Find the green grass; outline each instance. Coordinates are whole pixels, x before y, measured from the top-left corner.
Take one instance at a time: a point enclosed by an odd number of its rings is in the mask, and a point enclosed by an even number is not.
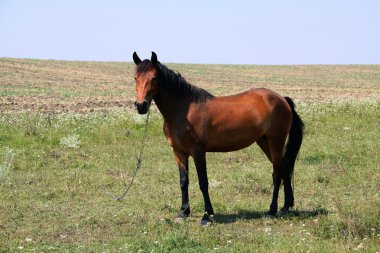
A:
[[[214,225],[205,228],[199,225],[203,209],[203,201],[198,186],[194,165],[190,164],[190,202],[192,209],[192,216],[182,224],[173,223],[173,219],[180,206],[180,195],[178,173],[171,151],[162,133],[162,119],[156,110],[152,112],[143,164],[134,184],[122,203],[114,201],[105,193],[107,189],[116,194],[121,193],[132,177],[136,162],[135,158],[143,131],[143,120],[132,111],[99,112],[84,114],[9,114],[0,116],[0,164],[4,165],[11,149],[14,156],[4,175],[0,179],[0,251],[105,252],[228,252],[343,252],[361,249],[370,252],[380,251],[380,199],[379,116],[380,102],[350,102],[331,104],[300,105],[298,110],[306,125],[305,141],[295,169],[295,191],[296,203],[294,212],[286,217],[271,219],[263,217],[269,206],[272,190],[270,164],[256,146],[233,153],[208,153],[208,161],[211,198],[216,212]],[[74,134],[74,147],[70,147],[61,140]]]
[[[133,176],[138,151],[144,128],[144,119],[128,108],[135,95],[133,81],[134,64],[128,63],[98,62],[74,62],[0,58],[0,252],[241,252],[344,252],[351,251],[380,252],[380,116],[380,65],[251,66],[241,65],[208,65],[166,64],[180,73],[190,82],[208,90],[216,95],[232,94],[254,87],[266,87],[295,99],[298,111],[306,125],[305,139],[295,170],[295,209],[290,215],[273,219],[264,218],[272,195],[271,164],[256,145],[237,152],[227,153],[211,153],[207,155],[211,199],[216,213],[213,226],[201,227],[200,222],[203,212],[203,200],[198,185],[194,164],[190,162],[190,203],[192,210],[191,218],[181,224],[174,223],[174,218],[180,207],[179,177],[172,152],[162,132],[162,120],[157,110],[153,107],[142,167],[129,193],[122,203],[113,200],[105,193],[121,194]],[[281,207],[283,199],[282,192],[279,201]]]

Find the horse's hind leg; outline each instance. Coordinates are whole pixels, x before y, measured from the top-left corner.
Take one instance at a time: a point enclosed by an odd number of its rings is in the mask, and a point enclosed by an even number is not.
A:
[[[291,175],[284,175],[283,177],[284,191],[285,195],[284,198],[285,198],[284,202],[284,206],[281,210],[282,213],[288,212],[290,208],[294,206],[294,198],[293,191],[291,183]]]
[[[279,190],[281,185],[282,175],[281,176],[282,170],[283,150],[285,142],[285,138],[280,138],[274,139],[268,138],[268,146],[270,151],[271,159],[273,167],[273,171],[272,175],[274,187],[272,198],[272,200],[268,214],[272,216],[276,215],[278,207],[278,198]]]
[[[269,160],[270,161],[272,161],[271,155],[268,143],[267,138],[266,136],[263,136],[258,140],[256,142],[258,145],[262,150],[265,154]]]

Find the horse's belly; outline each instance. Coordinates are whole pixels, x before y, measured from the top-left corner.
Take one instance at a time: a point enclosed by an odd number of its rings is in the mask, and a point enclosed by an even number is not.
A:
[[[228,132],[221,134],[217,134],[209,138],[207,142],[206,151],[209,152],[227,152],[239,150],[247,147],[251,145],[260,138],[262,134],[258,132],[254,133],[255,132],[240,130]]]
[[[227,152],[236,151],[247,147],[254,143],[255,142],[251,142],[249,143],[245,143],[243,146],[242,143],[232,143],[229,145],[214,145],[207,147],[206,152]]]

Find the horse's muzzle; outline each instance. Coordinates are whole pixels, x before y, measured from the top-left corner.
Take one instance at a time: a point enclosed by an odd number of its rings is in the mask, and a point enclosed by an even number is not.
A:
[[[150,104],[148,101],[145,100],[141,103],[135,102],[135,106],[139,114],[146,114],[148,111]]]

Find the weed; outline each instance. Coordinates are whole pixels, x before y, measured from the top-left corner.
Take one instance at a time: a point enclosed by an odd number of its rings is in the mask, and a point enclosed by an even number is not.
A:
[[[7,180],[10,176],[12,167],[12,163],[16,153],[15,152],[13,149],[6,147],[4,153],[4,160],[2,164],[0,164],[0,180]]]
[[[60,145],[66,148],[79,148],[81,143],[80,139],[79,141],[79,136],[76,134],[72,134],[65,137],[62,137],[60,140]]]

